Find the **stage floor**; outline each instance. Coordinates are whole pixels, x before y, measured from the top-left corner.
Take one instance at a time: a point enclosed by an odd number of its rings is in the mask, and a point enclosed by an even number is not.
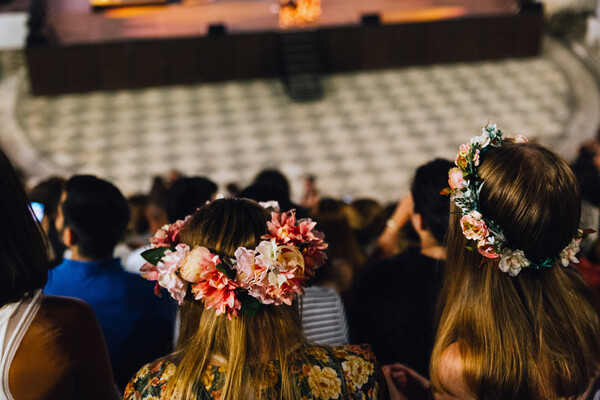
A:
[[[53,32],[59,44],[63,45],[108,42],[139,39],[189,37],[206,35],[210,24],[223,24],[229,33],[246,33],[270,31],[279,31],[278,20],[278,0],[241,1],[237,0],[223,0],[211,2],[203,0],[185,0],[181,3],[158,6],[131,7],[110,9],[93,13],[87,0],[56,0],[48,3],[47,23]],[[322,16],[315,22],[307,26],[308,29],[354,25],[360,24],[362,14],[379,14],[382,24],[393,24],[431,21],[465,17],[475,17],[497,15],[516,15],[521,8],[517,0],[333,0],[322,0]]]

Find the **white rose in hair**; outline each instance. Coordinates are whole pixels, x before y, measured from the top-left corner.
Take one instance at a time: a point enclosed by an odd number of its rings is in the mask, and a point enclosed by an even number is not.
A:
[[[502,250],[499,265],[500,271],[507,273],[511,276],[514,277],[518,275],[521,269],[529,266],[530,262],[525,256],[523,250],[517,250],[513,251],[507,248]]]
[[[559,256],[563,267],[567,267],[570,262],[577,263],[580,261],[576,257],[580,250],[579,243],[580,245],[581,238],[576,238],[571,241],[567,247],[560,252]]]

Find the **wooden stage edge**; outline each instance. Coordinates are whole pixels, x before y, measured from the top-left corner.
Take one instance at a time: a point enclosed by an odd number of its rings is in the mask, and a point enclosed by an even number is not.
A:
[[[304,30],[233,33],[217,28],[204,35],[185,37],[132,39],[117,41],[64,45],[58,44],[49,37],[45,17],[45,0],[34,0],[29,23],[30,29],[26,51],[26,59],[32,94],[41,95],[140,88],[154,86],[249,79],[281,76],[284,45],[295,35],[311,35],[315,44],[321,74],[403,67],[408,66],[528,57],[539,54],[543,27],[543,9],[541,4],[530,1],[520,1],[520,11],[511,14],[481,15],[430,21],[389,24],[382,23],[376,15],[367,16],[359,23],[352,25],[321,27]]]

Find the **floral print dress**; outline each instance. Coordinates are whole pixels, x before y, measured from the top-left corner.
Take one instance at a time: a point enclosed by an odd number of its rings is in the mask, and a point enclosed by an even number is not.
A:
[[[362,400],[387,398],[387,388],[382,371],[368,345],[330,347],[326,346],[306,345],[297,351],[290,371],[296,378],[301,400],[316,399],[326,400],[331,399],[337,400],[354,399]],[[162,360],[143,366],[130,381],[125,389],[124,400],[155,400],[162,399],[162,393],[177,367],[173,362]],[[212,366],[205,370],[200,379],[202,389],[196,398],[202,400],[217,399],[221,398],[221,392],[225,379],[225,367]],[[275,361],[272,365],[274,374],[270,386],[266,391],[267,398],[278,399],[281,377],[277,374],[278,369]]]

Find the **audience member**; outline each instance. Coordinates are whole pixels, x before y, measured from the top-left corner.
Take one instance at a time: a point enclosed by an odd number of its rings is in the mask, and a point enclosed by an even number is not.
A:
[[[162,185],[162,180],[155,179],[149,198],[149,215],[147,215],[152,235],[163,226],[184,218],[206,203],[215,199],[217,190],[217,185],[206,177],[183,177],[173,181],[168,189]],[[143,251],[147,250],[147,239],[141,246],[131,252],[127,258],[124,266],[125,270],[132,273],[141,274],[140,268],[146,261],[140,256]]]
[[[385,210],[378,201],[370,198],[354,199],[344,210],[348,221],[365,255],[370,256],[375,248],[377,238],[381,235],[386,225],[386,214]]]
[[[259,202],[276,201],[282,211],[296,210],[296,214],[298,212],[297,207],[294,203],[292,203],[285,191],[278,187],[264,183],[253,183],[238,193],[237,197],[240,198],[250,199]],[[307,215],[301,212],[298,217],[304,217]]]
[[[379,361],[383,364],[400,362],[414,369],[420,374],[428,376],[430,358],[433,347],[434,338],[433,317],[435,306],[441,287],[445,255],[444,240],[448,226],[449,208],[449,199],[439,193],[447,186],[448,170],[454,165],[448,160],[436,159],[418,168],[415,175],[406,201],[411,206],[401,207],[408,215],[401,217],[401,221],[410,221],[420,240],[420,247],[410,248],[395,257],[376,261],[366,269],[357,281],[356,288],[353,294],[350,317],[351,337],[352,342],[365,342],[371,345]]]
[[[106,400],[115,398],[116,393],[106,347],[98,322],[89,306],[82,301],[45,295],[42,290],[48,278],[49,264],[44,240],[40,228],[35,222],[28,204],[28,199],[16,173],[3,153],[0,151],[0,218],[2,222],[0,230],[0,324],[0,399],[59,399],[63,400],[90,399]]]
[[[65,179],[60,177],[51,177],[41,182],[31,189],[29,196],[31,202],[37,202],[43,205],[43,219],[40,221],[49,242],[50,258],[51,266],[58,265],[62,260],[65,247],[58,235],[55,225],[55,221],[58,214],[58,207],[65,183]]]
[[[46,293],[83,299],[92,307],[102,327],[112,365],[116,383],[122,389],[128,379],[142,364],[167,353],[170,349],[175,314],[173,304],[167,297],[160,299],[149,293],[148,283],[139,277],[124,271],[118,259],[112,257],[115,246],[122,236],[129,220],[129,210],[126,200],[114,185],[93,176],[80,175],[73,177],[67,181],[62,197],[57,220],[57,227],[65,244],[71,251],[71,259],[66,259],[51,272],[46,288]]]
[[[192,213],[207,202],[215,200],[218,188],[216,184],[207,178],[203,177],[183,177],[174,181],[168,189],[167,194],[166,208],[168,218],[171,223],[184,218]]]
[[[592,392],[600,365],[600,325],[598,316],[590,304],[582,278],[568,263],[574,262],[581,234],[579,228],[581,203],[576,179],[566,162],[542,146],[525,142],[524,138],[504,139],[502,132],[488,125],[481,134],[460,148],[456,161],[457,168],[451,169],[448,189],[453,201],[450,217],[446,269],[439,305],[440,317],[431,363],[432,384],[437,398],[482,399],[527,399],[596,398]],[[428,382],[402,365],[386,368],[397,389],[427,388]]]
[[[344,213],[345,205],[342,201],[324,197],[311,212],[312,218],[319,223],[320,228],[328,238],[328,259],[324,267],[317,272],[314,283],[321,286],[330,286],[335,288],[345,301],[348,298],[355,278],[361,271],[364,266],[366,259]]]
[[[149,226],[149,232],[154,233],[164,225],[169,223],[167,212],[167,194],[168,190],[163,180],[160,176],[155,176],[148,196],[148,206],[146,210],[146,216]]]
[[[272,195],[276,195],[278,197],[270,197],[270,200],[276,200],[279,202],[280,206],[283,211],[294,209],[296,210],[296,215],[300,218],[309,217],[306,209],[294,203],[291,199],[291,191],[289,182],[287,178],[283,173],[276,169],[265,169],[258,173],[254,180],[253,185],[238,194],[238,197],[243,198],[250,198],[259,201],[266,201],[268,200],[257,199],[248,193],[247,190],[259,188],[258,193],[262,194],[264,198],[268,190],[272,191]]]
[[[183,224],[174,224],[153,238],[154,248],[150,252],[154,262],[144,267],[148,278],[166,286],[181,305],[181,333],[176,351],[168,356],[143,367],[132,379],[126,388],[124,399],[190,399],[194,398],[225,399],[252,398],[256,399],[345,398],[375,399],[385,398],[387,389],[373,355],[367,346],[332,347],[311,345],[304,339],[297,310],[293,302],[315,269],[322,264],[326,245],[309,221],[294,221],[289,214],[277,214],[269,221],[269,213],[254,202],[230,198],[217,200],[199,209]],[[166,279],[174,270],[176,281]],[[177,246],[174,253],[167,250],[170,246]]]
[[[147,209],[149,205],[149,196],[144,194],[138,194],[128,197],[127,201],[129,205],[131,217],[125,232],[125,243],[132,248],[136,248],[145,244],[153,232],[150,232],[150,225],[147,216]]]
[[[316,206],[320,200],[321,196],[317,188],[316,183],[316,177],[313,175],[308,175],[304,177],[304,192],[301,200],[301,204],[304,209],[309,210]]]

